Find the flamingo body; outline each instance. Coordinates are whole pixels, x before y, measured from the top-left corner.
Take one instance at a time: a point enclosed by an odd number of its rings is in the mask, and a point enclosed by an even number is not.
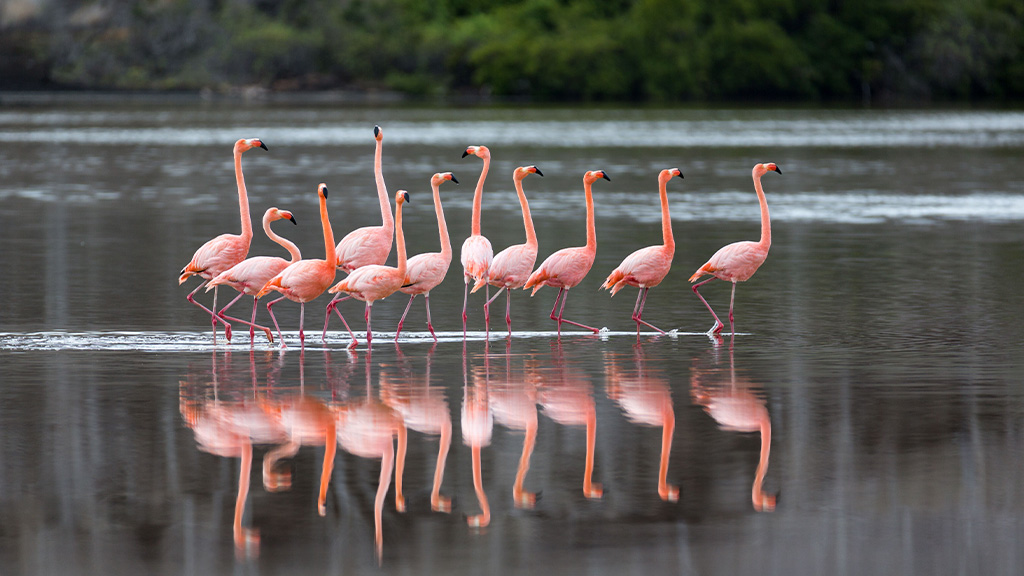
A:
[[[374,126],[376,145],[374,167],[376,185],[381,212],[382,226],[368,226],[356,229],[345,236],[336,246],[337,267],[344,272],[350,273],[354,270],[367,265],[383,265],[390,254],[394,232],[393,217],[387,191],[382,173],[381,157],[383,133],[379,126]]]

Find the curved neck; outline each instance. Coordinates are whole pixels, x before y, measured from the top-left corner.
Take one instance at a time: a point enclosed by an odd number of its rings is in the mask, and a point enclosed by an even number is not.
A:
[[[374,170],[376,186],[379,200],[383,227],[386,231],[393,230],[393,215],[389,199],[382,172],[382,140],[377,140],[376,144],[374,162]]]
[[[236,150],[234,153],[234,164],[239,200],[239,204],[241,224],[241,236],[250,241],[253,235],[246,188],[241,163],[241,151]]]
[[[271,222],[268,215],[266,215],[263,220],[263,228],[266,234],[271,240],[280,245],[288,251],[291,257],[290,263],[291,261],[293,263],[301,259],[301,253],[297,246],[291,241],[280,236],[273,232],[270,226]]]
[[[765,251],[771,246],[771,234],[770,217],[765,195],[762,188],[760,177],[754,176],[754,183],[760,206],[761,216],[761,237],[759,243]]]
[[[537,240],[531,214],[529,207],[528,202],[522,187],[522,181],[516,177],[514,182],[521,206],[522,210],[525,231],[527,240],[526,244],[532,246],[536,247],[538,243]]]
[[[436,217],[437,218],[442,257],[443,256],[450,259],[452,254],[452,250],[444,213],[442,207],[439,191],[439,185],[432,183],[432,187]]]
[[[399,276],[404,277],[406,272],[407,260],[407,256],[406,247],[402,225],[402,204],[400,203],[396,206],[395,219],[395,227],[397,243],[398,261],[397,268]]]
[[[326,202],[326,198],[320,195],[320,212],[323,230],[325,245],[326,261],[333,264],[337,262],[336,250],[332,228],[329,220]]]
[[[483,167],[475,190],[473,203],[471,235],[481,235],[481,217],[482,195],[483,187],[489,168],[490,156],[483,157]]]
[[[662,218],[663,242],[666,248],[674,251],[675,245],[671,222],[671,218],[667,195],[667,180],[660,180],[659,182]]]
[[[586,205],[587,233],[587,241],[586,246],[588,250],[596,252],[596,233],[594,209],[592,194],[592,183],[584,181]]]

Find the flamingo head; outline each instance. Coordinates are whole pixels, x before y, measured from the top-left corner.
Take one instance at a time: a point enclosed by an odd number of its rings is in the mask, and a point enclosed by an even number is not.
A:
[[[486,159],[490,158],[490,154],[489,149],[485,146],[468,146],[462,156],[464,158],[469,155],[476,155],[482,159]]]
[[[584,183],[591,184],[598,179],[603,178],[610,181],[610,179],[604,170],[596,170],[586,172],[584,176]]]
[[[295,225],[297,223],[291,212],[286,210],[281,210],[276,207],[270,207],[266,212],[264,216],[264,221],[269,222],[284,219],[291,220]]]
[[[375,125],[374,128],[374,135],[375,139],[378,143],[382,141],[383,134],[382,130],[379,125]]]
[[[455,184],[459,184],[458,180],[455,177],[451,172],[445,172],[441,173],[435,173],[432,178],[431,183],[434,186],[438,186],[445,181],[451,181],[455,183]]]
[[[543,173],[535,166],[523,166],[517,168],[514,173],[514,178],[516,181],[520,181],[530,174],[535,173],[543,177]]]
[[[669,168],[661,171],[659,175],[659,181],[666,182],[672,178],[677,176],[680,178],[684,178],[683,174],[679,168]]]
[[[327,187],[325,183],[320,183],[318,186],[318,194],[321,198],[325,200],[328,196],[328,191]]]
[[[769,171],[773,171],[781,174],[781,171],[778,166],[774,163],[762,163],[754,166],[753,172],[754,177],[759,177],[764,175]]]
[[[241,139],[236,142],[234,148],[237,153],[241,153],[253,148],[259,147],[265,150],[268,150],[267,146],[258,138],[252,138],[248,139]]]
[[[410,201],[410,198],[408,192],[404,190],[398,190],[395,197],[396,205],[400,206],[405,203]]]

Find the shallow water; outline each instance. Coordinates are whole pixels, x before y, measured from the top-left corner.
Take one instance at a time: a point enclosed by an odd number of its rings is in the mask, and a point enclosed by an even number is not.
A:
[[[0,565],[4,574],[305,573],[378,570],[387,573],[681,572],[686,573],[1019,573],[1022,567],[1024,414],[1024,320],[1018,287],[1024,282],[1024,189],[1017,165],[1024,146],[1024,116],[1014,112],[879,112],[875,111],[333,108],[317,105],[93,104],[0,108],[0,215],[4,216],[0,312]],[[379,222],[372,177],[372,125],[382,125],[388,190],[410,190],[405,223],[412,253],[438,249],[428,181],[434,171],[453,170],[463,184],[441,188],[457,258],[447,281],[430,295],[437,345],[425,331],[422,299],[417,299],[397,347],[392,341],[405,296],[376,304],[372,353],[364,341],[361,303],[341,305],[361,342],[354,350],[333,321],[326,345],[320,339],[324,298],[306,306],[306,349],[299,348],[297,305],[275,306],[288,349],[249,338],[237,325],[230,345],[184,297],[198,282],[177,286],[176,274],[205,239],[239,229],[230,147],[238,137],[261,136],[270,149],[246,152],[244,166],[254,221],[271,204],[294,211],[300,225],[281,230],[311,257],[322,257],[315,184],[326,181],[335,235]],[[613,180],[594,184],[599,248],[594,270],[570,296],[565,317],[609,330],[597,335],[566,329],[559,340],[548,317],[555,290],[514,294],[512,341],[498,311],[484,334],[481,293],[471,296],[469,334],[462,342],[458,248],[466,234],[479,159],[459,157],[468,144],[488,144],[495,158],[484,194],[483,230],[497,250],[523,240],[522,222],[509,176],[516,165],[537,164],[546,176],[526,179],[541,255],[584,242],[581,174],[603,168]],[[784,172],[763,177],[773,222],[773,247],[764,268],[736,290],[736,337],[708,338],[711,317],[687,287],[689,274],[724,243],[757,237],[759,216],[748,170],[759,161],[775,161]],[[650,293],[644,318],[674,334],[637,333],[629,315],[637,293],[629,288],[614,299],[596,287],[634,249],[660,241],[656,171],[674,165],[686,175],[668,186],[678,249],[670,276]],[[396,511],[396,474],[376,512],[382,460],[399,463],[403,445],[405,512]],[[436,504],[452,499],[450,513],[432,510],[431,495],[443,432],[452,430]],[[317,503],[329,426],[338,442],[321,517]],[[712,282],[702,291],[720,314],[727,312],[729,286]],[[239,471],[250,453],[249,491],[238,505]],[[251,254],[281,253],[257,230]],[[587,498],[588,422],[593,433],[593,485]],[[485,506],[491,510],[487,528],[471,527]],[[474,452],[479,452],[480,488],[474,487]]]

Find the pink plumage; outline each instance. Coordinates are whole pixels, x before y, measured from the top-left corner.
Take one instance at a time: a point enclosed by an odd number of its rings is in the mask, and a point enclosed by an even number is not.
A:
[[[349,273],[358,268],[369,265],[384,265],[390,253],[394,234],[393,216],[387,191],[382,173],[382,129],[375,125],[374,130],[376,143],[374,163],[374,171],[382,222],[382,226],[369,226],[356,229],[345,236],[336,246],[337,265],[344,272]]]

